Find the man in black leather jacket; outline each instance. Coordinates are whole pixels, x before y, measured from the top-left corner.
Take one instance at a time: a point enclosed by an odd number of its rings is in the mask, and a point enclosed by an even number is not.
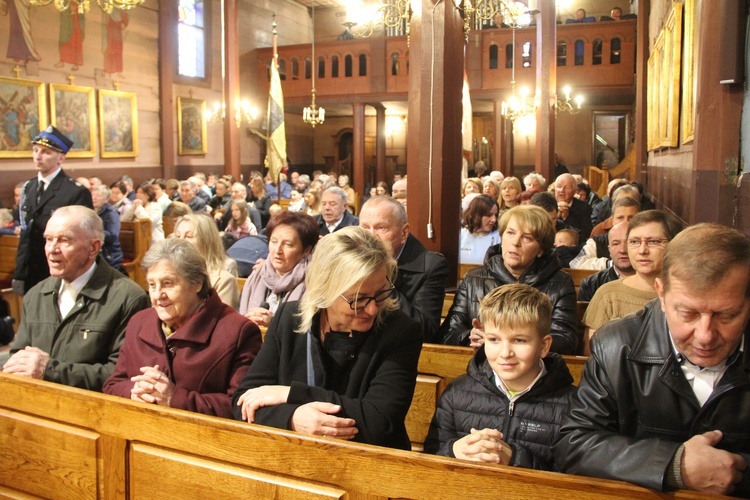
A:
[[[657,490],[684,488],[708,492],[750,496],[750,474],[745,472],[750,454],[750,330],[750,239],[736,231],[719,225],[701,224],[685,230],[670,243],[664,258],[662,276],[655,281],[659,297],[643,310],[606,325],[598,331],[592,342],[592,353],[554,449],[556,461],[564,472],[628,481]]]
[[[583,279],[580,285],[577,300],[586,302],[590,301],[598,289],[606,283],[619,279],[624,276],[632,276],[635,272],[629,259],[626,242],[627,236],[628,222],[622,222],[613,227],[607,234],[610,255],[612,259],[612,265],[608,268]]]

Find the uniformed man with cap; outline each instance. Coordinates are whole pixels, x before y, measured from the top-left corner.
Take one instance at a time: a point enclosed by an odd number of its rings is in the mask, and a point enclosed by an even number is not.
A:
[[[44,230],[54,210],[63,206],[80,205],[93,208],[91,194],[85,187],[66,175],[61,166],[73,142],[56,128],[51,125],[35,137],[32,142],[33,160],[38,176],[27,181],[23,188],[20,205],[21,231],[13,280],[13,288],[16,294],[23,295],[35,285],[50,275],[45,252]]]

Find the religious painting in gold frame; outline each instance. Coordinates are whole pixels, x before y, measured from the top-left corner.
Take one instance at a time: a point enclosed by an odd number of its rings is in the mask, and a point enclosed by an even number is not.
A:
[[[73,145],[66,156],[72,158],[91,158],[95,155],[96,111],[94,97],[94,88],[70,85],[49,84],[51,123],[72,140]]]
[[[207,153],[207,125],[205,117],[205,100],[182,97],[177,96],[177,117],[178,135],[177,139],[178,149],[178,155],[203,155]]]
[[[682,32],[682,3],[674,2],[663,29],[664,35],[664,51],[662,61],[661,87],[664,93],[664,98],[662,102],[664,116],[660,116],[662,127],[662,140],[661,145],[665,147],[677,147],[679,142],[680,91]]]
[[[697,92],[696,81],[695,77],[697,69],[695,53],[695,48],[698,42],[698,36],[696,18],[696,0],[685,0],[683,16],[684,20],[683,49],[682,69],[683,73],[682,83],[681,138],[683,144],[692,142],[694,138],[695,105]]]
[[[661,131],[661,102],[663,97],[660,82],[660,76],[662,68],[662,60],[664,37],[663,31],[657,36],[648,61],[647,96],[647,116],[648,149],[653,150],[658,149],[661,145],[662,140]]]
[[[111,90],[98,90],[100,154],[101,158],[121,158],[136,157],[138,153],[138,117],[137,98],[136,93]]]
[[[36,135],[48,125],[48,118],[46,102],[45,86],[43,82],[31,81],[14,78],[0,77],[0,158],[32,158],[32,146],[31,142]]]

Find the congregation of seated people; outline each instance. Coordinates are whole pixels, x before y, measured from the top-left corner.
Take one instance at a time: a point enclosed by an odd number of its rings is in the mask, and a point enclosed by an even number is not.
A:
[[[154,404],[339,439],[408,450],[412,447],[405,423],[415,390],[422,343],[443,343],[474,348],[466,374],[452,381],[439,398],[423,451],[466,460],[623,480],[658,490],[683,489],[749,495],[747,417],[735,413],[750,402],[750,362],[744,346],[750,318],[750,240],[732,229],[704,224],[685,229],[671,213],[648,208],[642,187],[618,180],[599,202],[585,183],[565,171],[551,183],[535,172],[521,180],[490,171],[477,164],[461,188],[460,262],[477,265],[461,277],[446,318],[441,322],[449,269],[445,256],[428,250],[409,230],[406,202],[407,179],[379,184],[361,201],[345,175],[289,172],[276,180],[253,172],[247,184],[227,176],[195,174],[187,180],[150,179],[137,183],[125,176],[107,185],[95,177],[88,179],[94,209],[76,205],[56,210],[44,229],[46,263],[50,276],[26,292],[19,330],[2,364],[4,372],[121,396],[143,404]],[[146,292],[121,273],[122,254],[117,239],[121,221],[151,220],[151,246],[142,259]],[[591,355],[578,388],[560,355]],[[596,272],[576,288],[561,259]],[[721,258],[705,264],[704,248]],[[590,301],[582,319],[576,305]]]

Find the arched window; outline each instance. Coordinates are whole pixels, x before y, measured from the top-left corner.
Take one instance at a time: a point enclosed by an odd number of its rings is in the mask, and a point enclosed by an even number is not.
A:
[[[345,63],[345,77],[352,77],[353,75],[353,59],[351,55],[346,55],[344,65]]]
[[[339,75],[339,57],[335,55],[331,57],[331,77],[336,79]]]
[[[210,4],[206,4],[203,0],[179,0],[178,11],[178,41],[177,45],[178,55],[177,71],[179,76],[206,79],[208,74],[206,56],[208,52],[207,43],[210,38],[207,32],[208,21],[207,14],[210,10]]]
[[[292,80],[298,80],[299,78],[299,63],[298,59],[294,58],[291,60]]]
[[[312,66],[311,59],[309,58],[305,58],[304,62],[305,70],[304,68],[305,74],[305,79],[311,79],[312,73]]]
[[[621,39],[616,37],[611,40],[611,45],[610,64],[619,64],[621,61]]]
[[[592,65],[601,65],[602,63],[603,42],[602,39],[594,39],[593,44]]]
[[[322,56],[318,58],[317,63],[317,67],[318,69],[316,77],[319,78],[325,78],[325,60]]]
[[[531,67],[532,63],[532,42],[525,42],[522,46],[522,53],[523,67],[526,68]]]
[[[359,57],[359,76],[367,76],[367,58],[366,54],[360,54]]]
[[[576,40],[575,45],[575,64],[576,66],[584,64],[584,49],[585,45],[583,40]]]
[[[392,76],[397,76],[399,72],[399,57],[398,53],[392,53],[391,56],[391,72]]]
[[[557,50],[557,66],[566,66],[567,58],[567,43],[563,41],[558,43]]]
[[[498,69],[499,65],[499,47],[495,44],[491,44],[489,50],[489,69]]]
[[[505,67],[507,68],[511,68],[513,67],[513,63],[514,51],[513,44],[508,44],[505,48],[506,56]]]
[[[279,72],[280,80],[284,81],[285,79],[286,81],[286,60],[282,58],[279,58]]]

